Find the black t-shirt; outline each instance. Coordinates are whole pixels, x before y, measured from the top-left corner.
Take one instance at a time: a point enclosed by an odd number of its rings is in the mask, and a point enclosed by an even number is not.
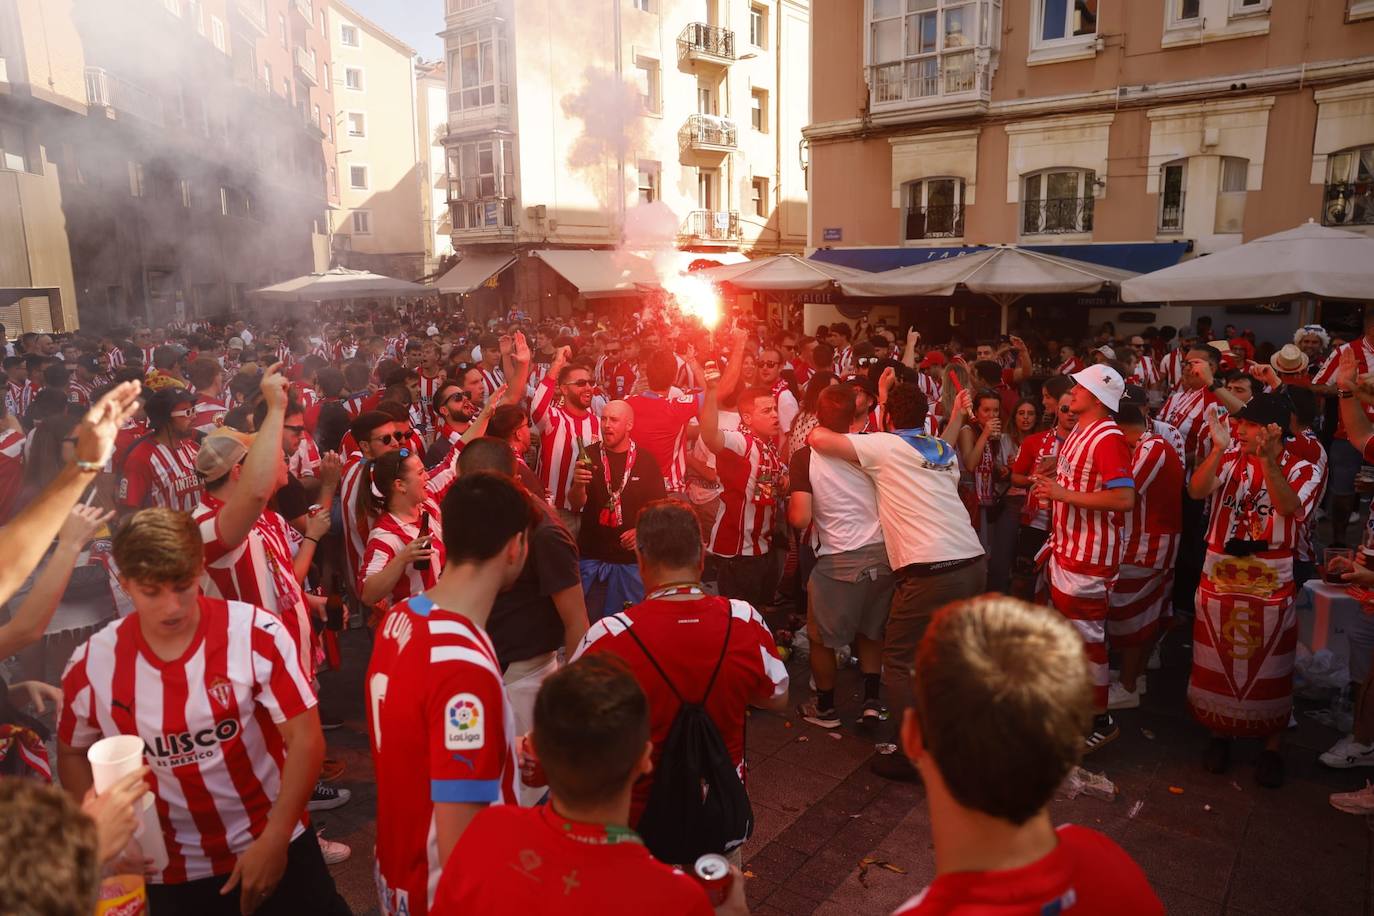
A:
[[[789,461],[789,493],[812,493],[812,488],[809,476],[811,450],[809,446],[803,446],[793,453]]]
[[[634,526],[640,509],[657,499],[664,498],[666,494],[661,471],[652,454],[646,448],[635,448],[635,463],[622,492],[622,524],[614,528],[601,525],[601,510],[606,507],[610,495],[605,480],[602,443],[596,443],[586,450],[593,463],[592,480],[588,487],[588,500],[582,511],[578,546],[582,557],[617,564],[635,564],[635,552],[620,546],[620,536]],[[628,452],[604,452],[604,459],[608,460],[612,484],[618,486],[623,479]]]
[[[311,498],[299,480],[293,474],[288,474],[288,481],[275,495],[276,511],[289,522],[307,513],[311,504]]]
[[[547,504],[541,504],[542,518],[531,534],[527,561],[512,588],[498,595],[486,627],[503,670],[512,663],[553,651],[564,645],[564,627],[551,596],[580,583],[577,548],[570,533],[552,514]]]

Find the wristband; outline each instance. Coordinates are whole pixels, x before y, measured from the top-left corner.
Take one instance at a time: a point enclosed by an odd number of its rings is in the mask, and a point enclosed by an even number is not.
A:
[[[78,471],[98,473],[103,471],[105,467],[105,462],[92,462],[78,460],[74,463]]]
[[[1354,393],[1353,390],[1345,389],[1339,389],[1337,393],[1338,399],[1349,399],[1354,397]]]
[[[303,536],[303,540],[310,541],[314,543],[319,544],[319,540],[316,538],[308,536]]]

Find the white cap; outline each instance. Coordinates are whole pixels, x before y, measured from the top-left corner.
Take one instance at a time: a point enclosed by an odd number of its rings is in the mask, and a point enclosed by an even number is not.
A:
[[[1118,411],[1125,389],[1125,384],[1119,373],[1108,365],[1099,364],[1070,375],[1076,383],[1088,390],[1111,411]]]
[[[1114,360],[1117,358],[1114,349],[1106,345],[1104,345],[1097,348],[1095,352],[1097,352],[1103,355],[1110,360]]]

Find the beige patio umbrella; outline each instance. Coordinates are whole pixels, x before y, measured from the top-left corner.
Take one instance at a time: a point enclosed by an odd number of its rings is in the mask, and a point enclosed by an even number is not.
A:
[[[1009,306],[1024,295],[1093,293],[1112,288],[1137,275],[1133,272],[1010,246],[994,246],[966,255],[931,261],[874,274],[862,279],[839,281],[844,294],[861,297],[896,296],[950,296],[960,287],[989,297],[1001,306],[1001,331],[1007,332]]]
[[[1304,297],[1363,301],[1374,299],[1374,239],[1354,232],[1324,227],[1310,220],[1296,228],[1256,239],[1226,250],[1193,259],[1126,281],[1121,288],[1122,301],[1177,302],[1223,301],[1230,302],[1254,302]]]
[[[865,271],[817,260],[806,259],[790,254],[782,254],[755,260],[698,271],[714,282],[728,282],[739,290],[776,292],[785,291],[804,291],[828,289],[832,284],[846,280],[857,280],[875,275]]]
[[[253,294],[270,301],[283,302],[295,302],[345,300],[375,297],[390,297],[428,294],[434,292],[430,287],[369,272],[337,267],[321,273],[313,273],[254,290]]]

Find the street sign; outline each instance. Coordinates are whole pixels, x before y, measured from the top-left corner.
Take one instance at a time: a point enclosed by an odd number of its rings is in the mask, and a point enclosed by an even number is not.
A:
[[[823,240],[828,242],[833,241],[841,241],[843,237],[843,231],[841,227],[825,227],[823,230]]]

